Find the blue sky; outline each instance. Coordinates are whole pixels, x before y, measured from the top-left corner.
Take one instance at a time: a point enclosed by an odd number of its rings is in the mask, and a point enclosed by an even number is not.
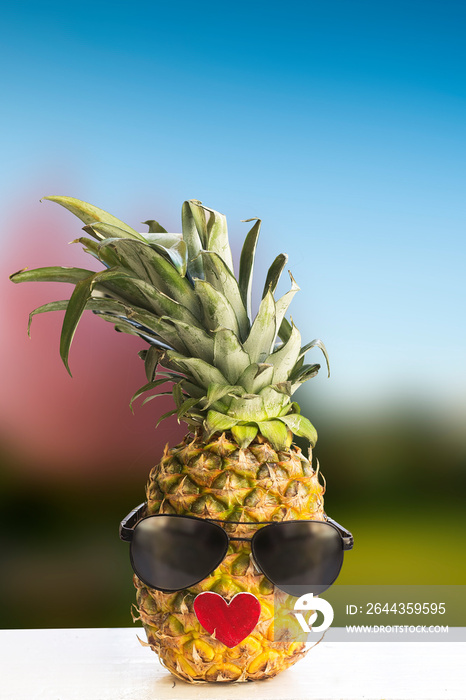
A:
[[[328,385],[320,377],[312,391],[335,402],[413,392],[419,398],[459,402],[465,388],[464,360],[466,341],[464,306],[466,139],[466,5],[462,2],[314,2],[273,5],[269,3],[104,3],[97,1],[72,6],[52,2],[16,3],[3,10],[1,143],[2,163],[0,181],[5,218],[13,221],[23,205],[33,210],[42,194],[70,194],[92,202],[133,223],[156,217],[177,230],[182,200],[195,197],[228,215],[234,248],[247,231],[239,220],[261,215],[263,226],[257,273],[263,275],[277,252],[289,252],[290,266],[302,290],[291,311],[305,338],[323,337],[331,353],[333,376]],[[2,250],[10,243],[11,228],[2,232]]]

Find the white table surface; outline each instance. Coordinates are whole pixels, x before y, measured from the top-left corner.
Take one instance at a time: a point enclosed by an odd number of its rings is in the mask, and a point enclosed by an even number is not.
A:
[[[256,700],[364,700],[466,700],[466,642],[441,642],[416,643],[380,642],[321,642],[292,668],[270,680],[244,683],[217,683],[193,685],[178,680],[162,667],[153,651],[140,645],[137,636],[146,639],[141,627],[117,629],[0,630],[0,696],[2,700],[182,700],[210,699],[215,700],[250,699],[253,694]]]

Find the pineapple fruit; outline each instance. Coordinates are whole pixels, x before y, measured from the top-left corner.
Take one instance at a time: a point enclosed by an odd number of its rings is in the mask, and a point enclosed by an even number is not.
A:
[[[293,434],[307,438],[312,449],[317,439],[317,432],[292,399],[295,390],[318,372],[320,365],[303,363],[306,352],[318,346],[329,363],[325,347],[319,339],[302,346],[300,332],[284,316],[298,288],[290,272],[291,290],[276,300],[273,296],[288,257],[279,254],[268,271],[258,312],[253,320],[251,312],[251,290],[254,259],[261,222],[255,218],[245,239],[240,258],[238,279],[234,274],[225,216],[192,199],[182,205],[182,234],[170,234],[155,220],[146,221],[150,231],[142,234],[97,207],[67,196],[45,197],[65,207],[83,221],[86,235],[77,239],[86,251],[105,265],[99,273],[83,268],[53,267],[19,271],[11,276],[12,282],[59,281],[75,285],[70,298],[45,304],[30,313],[29,326],[35,314],[56,310],[65,310],[59,353],[67,369],[70,346],[83,311],[90,310],[122,332],[139,336],[148,346],[139,353],[145,365],[147,383],[135,393],[130,403],[148,392],[145,403],[160,395],[173,394],[175,408],[159,420],[173,414],[188,424],[190,430],[180,445],[165,448],[161,461],[151,470],[146,490],[147,514],[170,513],[222,520],[231,536],[251,537],[262,521],[309,519],[324,520],[323,497],[324,489],[312,464],[292,442]],[[188,682],[256,680],[272,677],[304,656],[307,647],[292,615],[277,635],[277,603],[287,598],[253,566],[249,541],[231,541],[225,559],[210,576],[189,589],[169,594],[150,588],[134,575],[138,603],[133,617],[142,621],[149,645],[158,654],[162,663],[176,676]],[[262,609],[258,624],[244,640],[231,649],[202,629],[193,609],[194,598],[203,591],[217,592],[229,602],[236,593],[247,590],[258,598]],[[152,393],[171,384],[171,391]]]

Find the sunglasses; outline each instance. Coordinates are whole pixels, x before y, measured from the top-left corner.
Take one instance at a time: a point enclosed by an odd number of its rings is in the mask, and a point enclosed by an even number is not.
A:
[[[193,516],[166,514],[144,515],[147,503],[142,503],[125,517],[120,526],[120,539],[130,542],[130,557],[133,570],[142,581],[151,588],[166,592],[175,592],[195,585],[212,573],[224,559],[231,541],[250,541],[253,560],[257,569],[279,589],[290,595],[301,595],[305,592],[319,594],[329,588],[336,580],[342,567],[344,550],[353,549],[353,535],[329,517],[326,521],[311,520],[260,522],[256,523],[197,518]],[[219,523],[249,526],[261,526],[251,538],[230,536]]]

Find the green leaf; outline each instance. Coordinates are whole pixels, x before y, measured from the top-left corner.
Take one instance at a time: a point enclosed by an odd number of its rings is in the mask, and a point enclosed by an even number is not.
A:
[[[205,425],[208,433],[207,439],[211,437],[214,433],[219,432],[223,432],[230,429],[232,427],[237,424],[238,421],[235,419],[213,410],[209,410],[205,421]]]
[[[171,380],[165,377],[155,381],[151,381],[147,383],[142,387],[135,392],[131,398],[129,405],[132,412],[134,413],[133,408],[133,402],[143,394],[157,387],[170,381]]]
[[[290,375],[290,380],[293,382],[298,381],[302,383],[307,380],[316,376],[320,368],[320,364],[311,364],[313,365],[306,364],[293,371]]]
[[[173,364],[190,374],[193,378],[195,383],[207,390],[210,384],[215,384],[228,385],[229,383],[219,370],[201,359],[184,357],[175,352],[168,350],[166,354]]]
[[[156,398],[158,398],[168,396],[172,396],[172,392],[170,391],[164,391],[166,392],[162,392],[155,394],[153,394],[145,398],[141,405],[143,406],[150,402]]]
[[[179,408],[177,412],[178,421],[180,421],[185,415],[190,413],[191,409],[200,401],[196,398],[187,398],[182,404]]]
[[[285,382],[280,382],[276,384],[271,385],[270,389],[271,388],[278,392],[286,395],[291,398],[291,382],[289,381],[283,381]]]
[[[297,328],[293,323],[292,332],[288,341],[281,346],[278,350],[276,350],[266,358],[266,363],[273,365],[274,369],[273,378],[274,383],[278,383],[287,381],[299,357],[301,346],[301,336]]]
[[[77,326],[91,294],[92,287],[95,282],[96,273],[82,280],[77,283],[68,303],[63,323],[60,341],[60,355],[68,372],[72,377],[68,362],[68,358],[71,345]]]
[[[130,291],[134,288],[137,292],[141,292],[147,301],[150,308],[157,315],[161,317],[167,316],[172,321],[176,320],[197,328],[202,330],[202,325],[190,311],[182,304],[176,301],[162,292],[158,291],[152,284],[132,277],[127,278],[127,273],[123,272],[122,276],[125,280],[126,291]],[[116,274],[111,280],[119,280]]]
[[[285,254],[279,254],[275,259],[268,271],[266,279],[264,286],[262,297],[263,299],[269,289],[273,293],[274,293],[278,284],[281,274],[288,260],[288,256]]]
[[[86,304],[86,310],[97,311],[103,311],[117,313],[123,315],[128,311],[123,304],[114,300],[105,298],[90,298]],[[30,335],[30,329],[33,317],[36,315],[53,311],[64,311],[68,308],[69,300],[60,300],[45,304],[35,309],[29,315],[28,330],[28,335]]]
[[[28,336],[30,336],[30,329],[33,318],[35,315],[44,313],[52,311],[62,311],[66,309],[70,300],[61,300],[58,301],[47,303],[37,308],[30,312],[27,330]]]
[[[144,360],[146,377],[149,382],[153,381],[156,373],[157,366],[164,352],[154,346],[150,346],[146,353]]]
[[[87,278],[91,275],[95,274],[94,271],[80,268],[70,267],[45,267],[30,270],[26,268],[10,275],[9,279],[14,283],[42,281],[61,282],[76,284],[80,281]]]
[[[146,311],[154,314],[154,304],[141,289],[136,282],[132,272],[120,267],[112,267],[101,272],[102,277],[99,277],[93,288],[93,295],[101,294],[110,296],[132,308]]]
[[[148,305],[150,311],[153,307],[147,304],[146,296],[142,294],[134,283],[134,276],[132,272],[121,267],[111,267],[98,272],[91,272],[95,277],[95,283],[92,288],[95,293],[116,295],[116,296],[128,301],[128,304],[132,307],[142,306],[144,309]]]
[[[245,388],[246,393],[257,394],[265,387],[271,384],[273,380],[273,367],[264,363],[254,363],[245,369],[242,375],[238,379],[236,383]]]
[[[298,360],[306,354],[308,350],[312,349],[314,347],[320,348],[323,353],[326,360],[327,367],[328,371],[328,377],[330,377],[330,369],[328,353],[324,344],[320,339],[315,339],[306,345],[302,348]]]
[[[232,255],[228,239],[228,233],[226,217],[222,214],[210,208],[201,205],[205,211],[209,212],[210,216],[207,222],[207,243],[206,248],[214,253],[218,254],[232,274],[234,273]]]
[[[155,251],[145,242],[136,241],[118,238],[109,238],[100,242],[99,247],[99,253],[103,259],[107,259],[113,267],[117,267],[130,273],[134,277],[140,280],[150,283],[157,288],[165,291],[166,285],[159,283],[159,277],[154,260],[161,260],[171,268],[172,274],[179,276],[170,264],[166,261],[164,257]]]
[[[103,312],[99,312],[99,318],[114,325],[114,327],[117,332],[122,332],[131,335],[138,336],[150,344],[156,346],[160,349],[165,350],[172,347],[165,338],[162,338],[157,334],[149,329],[140,326],[125,318],[112,314],[108,314]]]
[[[258,427],[251,425],[237,425],[231,427],[231,431],[235,440],[241,449],[246,449],[249,445],[255,438],[258,432]]]
[[[145,241],[143,235],[136,232],[130,234],[126,229],[119,226],[104,222],[100,222],[94,221],[94,222],[83,227],[84,231],[94,236],[97,240],[101,241],[109,239],[137,240],[141,242]]]
[[[288,449],[290,442],[287,428],[281,420],[278,420],[262,421],[257,424],[260,432],[272,445],[277,450]]]
[[[164,257],[170,261],[178,271],[180,275],[184,277],[187,269],[188,255],[186,243],[182,240],[182,234],[172,233],[152,233],[151,232],[141,234],[146,242],[155,250],[164,255]]]
[[[198,301],[191,285],[186,278],[181,276],[169,261],[161,254],[144,242],[120,239],[110,239],[100,244],[102,248],[107,246],[117,254],[121,266],[132,271],[137,278],[150,283],[157,289],[189,309],[194,316],[198,317],[200,313]]]
[[[270,419],[278,417],[281,413],[285,406],[290,406],[290,396],[274,389],[269,386],[261,390],[259,395],[263,399],[265,412],[266,412],[266,418]]]
[[[149,233],[167,233],[166,229],[161,226],[160,223],[155,220],[148,220],[144,222],[141,222],[149,227]]]
[[[129,320],[137,323],[146,328],[151,332],[163,340],[166,344],[182,354],[189,354],[186,346],[175,327],[171,322],[161,318],[158,318],[149,312],[141,310],[133,311]]]
[[[199,200],[193,199],[188,201],[192,214],[201,243],[203,249],[207,249],[208,245],[207,224],[205,209],[206,209]]]
[[[276,313],[276,327],[281,330],[281,326],[284,319],[285,314],[293,298],[296,293],[300,288],[296,283],[290,271],[289,273],[292,285],[291,290],[284,295],[275,303]]]
[[[160,289],[157,263],[161,260],[172,268],[171,273],[176,273],[172,265],[160,254],[153,250],[151,246],[144,241],[135,241],[130,239],[118,238],[113,237],[101,241],[99,245],[99,251],[103,258],[110,255],[111,264],[131,272],[136,278],[150,283]]]
[[[292,380],[291,394],[294,394],[300,387],[303,383],[314,377],[318,374],[318,370],[320,367],[320,365],[315,365],[311,366],[305,366],[308,367],[313,367],[318,368],[313,370],[309,369],[309,371],[302,375],[298,378]]]
[[[200,302],[204,315],[205,325],[209,330],[214,331],[220,328],[226,328],[232,330],[237,336],[240,332],[236,315],[230,303],[226,297],[209,283],[203,280],[195,279],[194,286],[195,293]]]
[[[236,279],[220,256],[216,253],[209,251],[203,251],[201,254],[203,261],[205,280],[209,283],[227,299],[231,305],[237,318],[240,333],[239,334],[240,339],[244,340],[246,338],[250,328],[250,324]]]
[[[271,351],[276,333],[276,327],[275,304],[272,293],[269,291],[261,302],[258,313],[255,319],[248,337],[243,346],[253,363],[262,363]]]
[[[81,237],[71,242],[72,243],[79,243],[82,245],[85,252],[89,252],[96,258],[106,267],[119,266],[119,258],[114,252],[107,247],[101,248],[102,239],[95,236],[98,240],[89,239],[85,237]]]
[[[189,414],[181,419],[186,423],[191,426],[197,428],[203,425],[205,416],[201,413],[191,410]]]
[[[299,414],[290,414],[281,417],[280,420],[284,422],[295,435],[306,438],[310,441],[311,447],[314,447],[317,441],[317,431],[307,418]]]
[[[181,277],[185,277],[187,270],[187,264],[188,260],[187,255],[187,248],[186,244],[183,240],[179,240],[175,245],[165,248],[161,245],[153,243],[149,244],[153,249],[163,254],[166,259],[168,259],[175,268]]]
[[[148,232],[141,234],[146,242],[150,245],[158,245],[166,249],[173,247],[180,243],[183,239],[181,233],[170,233],[166,232],[162,233],[154,233]]]
[[[84,252],[88,253],[101,262],[102,261],[99,255],[99,243],[95,240],[84,237],[81,237],[72,241],[71,240],[71,244],[80,243],[83,247]]]
[[[203,330],[196,325],[189,324],[177,319],[162,317],[163,320],[171,320],[171,322],[178,330],[180,335],[190,354],[202,359],[211,365],[214,361],[214,340]]]
[[[239,287],[244,306],[246,308],[248,317],[251,318],[251,303],[252,281],[255,253],[261,225],[261,220],[256,218],[245,220],[245,222],[256,221],[248,233],[245,239],[240,257],[239,280]]]
[[[233,397],[228,411],[228,415],[233,417],[238,420],[248,422],[266,420],[268,417],[264,405],[264,401],[262,397],[257,395],[244,395],[238,398]]]
[[[173,397],[177,410],[179,410],[182,404],[184,399],[183,394],[181,387],[181,381],[174,384],[172,389],[172,393]]]
[[[290,322],[285,318],[283,318],[280,327],[279,326],[278,337],[284,342],[286,342],[289,338],[291,334],[292,328],[292,326]]]
[[[206,398],[206,390],[203,388],[201,388],[183,378],[182,382],[183,390],[190,396],[200,399]]]
[[[241,386],[233,385],[228,385],[210,384],[208,388],[207,394],[206,401],[204,405],[204,409],[206,409],[212,405],[219,401],[225,396],[229,394],[235,394],[240,395],[244,392]]]
[[[163,354],[160,360],[160,367],[164,370],[171,371],[169,372],[179,373],[180,379],[185,380],[186,370],[180,368],[178,364],[176,364],[173,358],[175,356],[178,360],[185,359],[189,359],[187,354],[180,353],[174,350],[164,350]],[[173,357],[172,358],[168,357],[168,352],[172,353]],[[195,381],[193,377],[189,377],[190,381]],[[157,374],[160,372],[158,370]]]
[[[72,197],[60,196],[45,196],[43,199],[55,202],[66,208],[86,224],[90,224],[94,222],[104,222],[118,227],[124,230],[131,236],[139,238],[139,234],[134,229],[107,212],[86,202],[77,199]]]
[[[137,352],[138,357],[145,363],[146,360],[148,355],[148,349],[150,348],[145,348]],[[161,348],[156,348],[162,353],[164,352]],[[151,380],[155,378],[154,375],[151,379]],[[147,379],[147,375],[146,373],[146,377]]]
[[[203,279],[203,272],[202,259],[199,255],[203,247],[202,241],[197,228],[190,201],[185,201],[182,206],[182,221],[183,239],[187,245],[188,257],[187,269],[191,277]]]
[[[149,233],[145,234],[138,234],[138,241],[146,244],[153,250],[161,255],[174,266],[180,276],[184,277],[186,273],[187,257],[187,247],[180,234],[170,234],[166,233],[152,234]],[[101,242],[111,242],[115,239],[119,240],[124,239],[128,240],[129,238],[125,231],[117,227],[106,224],[95,223],[95,224],[84,227],[84,230],[90,233]],[[139,276],[144,276],[144,263],[139,267],[141,272]],[[106,250],[101,249],[101,256],[104,260]],[[143,263],[147,258],[147,253],[143,258]],[[150,276],[150,270],[145,272]]]
[[[220,329],[215,332],[214,341],[213,363],[231,383],[236,383],[239,377],[250,364],[250,359],[248,354],[246,353],[234,332],[228,329]]]
[[[147,331],[154,336],[159,338],[167,345],[172,347],[183,355],[188,353],[187,347],[182,340],[172,322],[155,316],[152,312],[136,307],[130,309],[126,308],[126,318],[100,315],[104,320],[112,322],[119,325],[123,324],[125,331],[133,335],[140,335]],[[121,273],[114,270],[107,270],[99,273],[95,273],[91,287],[101,280],[105,280],[117,278]],[[144,328],[135,328],[133,324],[138,324]]]
[[[177,413],[177,409],[173,409],[165,413],[161,416],[157,422],[155,427],[159,427],[158,426],[162,421],[171,416]]]

